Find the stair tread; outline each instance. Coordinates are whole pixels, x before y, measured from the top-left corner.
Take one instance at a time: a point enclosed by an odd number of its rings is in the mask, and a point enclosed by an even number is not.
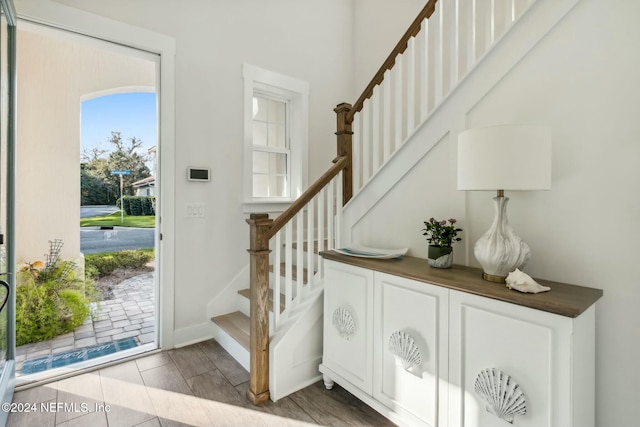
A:
[[[247,350],[250,351],[250,318],[240,311],[230,313],[213,317],[210,319],[226,332]]]
[[[273,290],[269,288],[269,296],[268,298],[269,310],[273,312]],[[250,299],[250,290],[251,289],[247,288],[246,289],[242,289],[238,291],[238,293],[248,299]],[[284,312],[286,302],[285,301],[285,296],[281,294],[280,297],[280,312]]]

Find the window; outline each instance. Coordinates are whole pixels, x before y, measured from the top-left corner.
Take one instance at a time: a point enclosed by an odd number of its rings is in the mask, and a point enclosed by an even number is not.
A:
[[[252,198],[286,198],[290,196],[288,178],[290,174],[289,170],[290,160],[290,148],[287,113],[289,108],[287,101],[274,99],[266,95],[254,92],[252,109],[253,121],[253,148],[252,169],[253,177]]]
[[[243,68],[244,83],[245,183],[244,188],[246,212],[261,211],[280,211],[299,196],[306,187],[308,124],[308,84],[293,78],[245,64]]]

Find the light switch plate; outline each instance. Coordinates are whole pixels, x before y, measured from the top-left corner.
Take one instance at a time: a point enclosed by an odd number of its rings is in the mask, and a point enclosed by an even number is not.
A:
[[[186,208],[186,217],[189,218],[204,218],[205,216],[205,205],[201,203],[197,204],[188,204]]]

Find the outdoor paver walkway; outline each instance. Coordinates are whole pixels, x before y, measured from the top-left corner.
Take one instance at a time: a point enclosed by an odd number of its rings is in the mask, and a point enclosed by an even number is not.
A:
[[[130,278],[113,287],[113,299],[92,303],[91,310],[92,314],[84,323],[73,331],[50,340],[21,346],[16,348],[16,375],[19,375],[25,360],[71,351],[85,347],[131,337],[135,338],[138,345],[153,342],[155,338],[155,317],[154,272],[144,274]]]

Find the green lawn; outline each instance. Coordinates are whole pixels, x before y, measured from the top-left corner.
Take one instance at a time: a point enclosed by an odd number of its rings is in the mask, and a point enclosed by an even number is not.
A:
[[[121,214],[119,211],[107,216],[98,217],[82,218],[80,221],[80,227],[93,226],[119,226],[130,227],[151,228],[155,228],[155,216],[130,216],[124,215],[124,222],[121,222]]]

